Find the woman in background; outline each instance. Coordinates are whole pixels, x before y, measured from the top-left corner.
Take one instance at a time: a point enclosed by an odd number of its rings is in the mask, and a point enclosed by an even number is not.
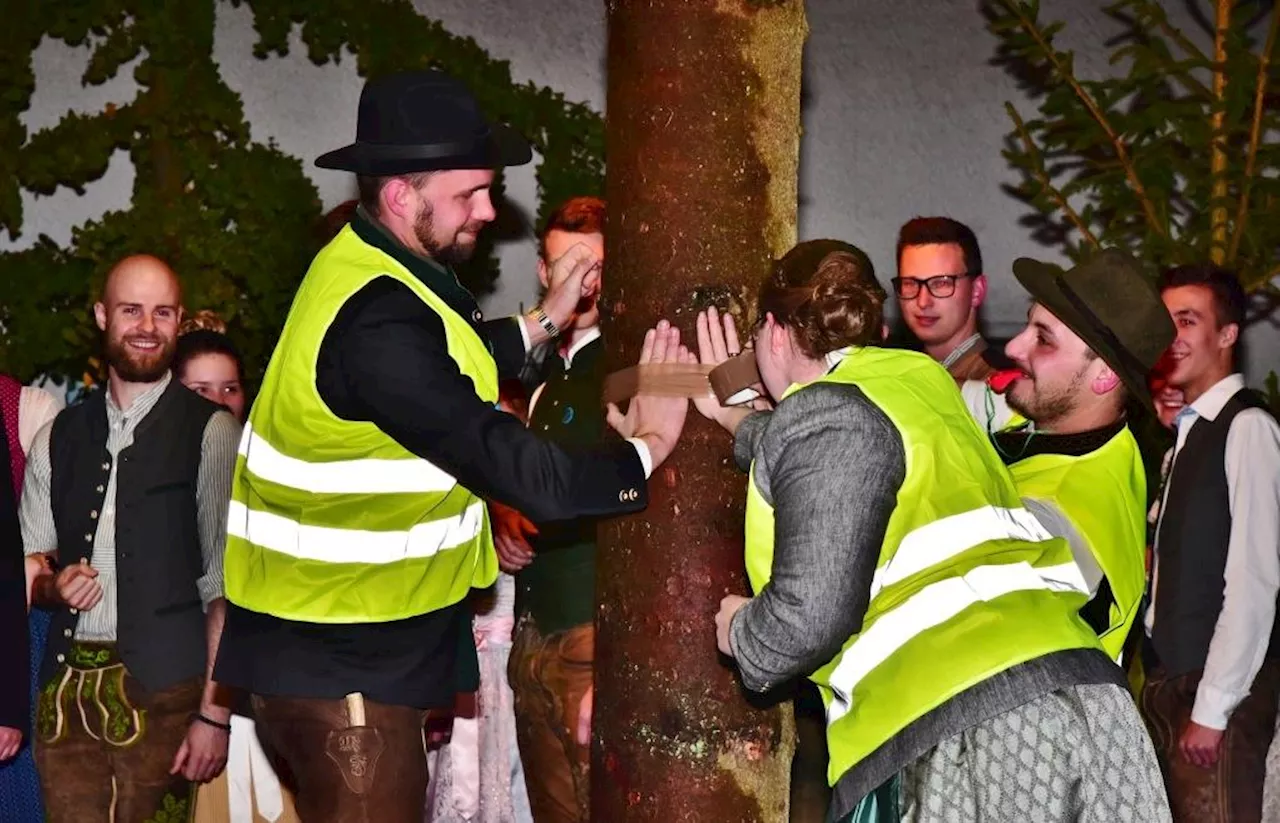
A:
[[[225,334],[225,323],[213,313],[206,310],[197,313],[183,323],[180,330],[173,363],[174,374],[183,385],[205,398],[228,408],[240,424],[244,423],[248,406],[243,386],[243,364],[238,351]]]
[[[194,818],[195,823],[294,823],[298,820],[290,794],[283,789],[270,761],[258,742],[252,720],[244,715],[248,708],[235,699],[227,769],[211,782],[199,788]],[[249,406],[243,384],[243,363],[239,352],[226,335],[226,324],[214,313],[206,310],[195,313],[180,326],[173,364],[174,374],[183,385],[210,401],[225,406],[243,425]]]

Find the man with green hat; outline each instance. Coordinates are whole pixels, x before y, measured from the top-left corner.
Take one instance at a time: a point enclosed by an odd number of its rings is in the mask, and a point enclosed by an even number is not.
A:
[[[1027,325],[1004,349],[1017,368],[1001,394],[986,383],[967,383],[962,392],[980,423],[985,423],[997,450],[1009,467],[1023,502],[1050,532],[1067,540],[1092,594],[1081,615],[1097,632],[1108,655],[1117,660],[1139,609],[1145,583],[1145,472],[1137,443],[1127,423],[1126,408],[1130,396],[1151,405],[1145,377],[1176,334],[1158,293],[1132,258],[1117,250],[1104,250],[1069,270],[1026,258],[1014,261],[1013,273],[1033,298]]]

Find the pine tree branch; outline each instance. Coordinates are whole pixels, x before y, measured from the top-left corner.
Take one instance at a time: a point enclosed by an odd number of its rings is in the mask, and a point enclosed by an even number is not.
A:
[[[1234,263],[1237,258],[1249,212],[1249,200],[1256,170],[1258,152],[1261,142],[1263,117],[1266,110],[1266,99],[1269,82],[1271,59],[1280,29],[1280,7],[1273,11],[1266,43],[1259,57],[1259,65],[1255,89],[1253,114],[1245,166],[1229,249],[1226,258],[1227,263]]]
[[[1160,30],[1168,37],[1180,46],[1192,59],[1205,63],[1209,62],[1208,56],[1178,28],[1170,24],[1162,6],[1157,3],[1158,14],[1154,18]],[[1208,88],[1203,90],[1208,93]]]
[[[1118,160],[1151,228],[1162,237],[1168,237],[1168,227],[1161,222],[1154,205],[1137,174],[1125,144],[1095,100],[1084,88],[1053,47],[1033,20],[1026,15],[1021,0],[1001,0],[1019,20],[1021,26],[1037,43],[1056,72],[1072,89],[1090,114],[1112,143]]]
[[[1273,282],[1280,278],[1280,264],[1276,264],[1268,271],[1259,273],[1256,281],[1242,276],[1241,284],[1247,295],[1264,294],[1280,300],[1280,286]],[[1261,311],[1258,315],[1259,318],[1271,316],[1280,301]]]
[[[1044,163],[1043,156],[1014,106],[1006,101],[1005,107],[1031,161],[1032,174],[1040,185],[1043,192],[1052,198],[1068,221],[1074,225],[1088,243],[1096,250],[1100,247],[1099,242],[1090,230],[1085,222],[1070,204],[1066,197],[1054,186]]]
[[[1163,7],[1158,0],[1141,0],[1141,18],[1153,21],[1155,26],[1169,39],[1173,41],[1179,46],[1194,60],[1208,62],[1207,56],[1178,29],[1169,23]],[[1201,82],[1187,69],[1178,65],[1178,61],[1170,53],[1165,69],[1170,75],[1176,77],[1190,93],[1204,100],[1209,100],[1213,97],[1211,90]]]
[[[1228,209],[1225,201],[1228,195],[1226,137],[1226,105],[1227,67],[1226,40],[1229,32],[1231,13],[1234,0],[1216,0],[1214,47],[1214,59],[1212,75],[1213,101],[1213,112],[1211,116],[1210,159],[1210,169],[1212,182],[1212,205],[1210,213],[1211,242],[1210,257],[1215,264],[1221,265],[1225,262],[1228,233]]]

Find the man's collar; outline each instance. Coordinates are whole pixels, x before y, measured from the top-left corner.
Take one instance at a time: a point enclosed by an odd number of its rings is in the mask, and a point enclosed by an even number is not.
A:
[[[114,413],[127,414],[137,409],[149,409],[169,385],[172,379],[172,371],[166,371],[163,377],[144,392],[136,396],[127,409],[121,409],[117,403],[111,390],[109,382],[104,388],[107,407]]]
[[[980,333],[976,332],[959,344],[956,348],[941,361],[943,368],[948,369],[971,351],[979,353],[987,347]]]
[[[601,335],[599,326],[594,326],[586,332],[566,351],[561,355],[567,368],[571,367],[574,357],[583,349],[590,344],[600,339]]]
[[[461,284],[452,270],[433,259],[410,250],[401,243],[360,205],[351,219],[351,228],[362,241],[386,253],[406,268],[467,321],[473,325],[482,319],[475,297]]]
[[[1212,421],[1216,418],[1226,404],[1236,393],[1246,387],[1242,374],[1234,372],[1216,383],[1189,406],[1200,416]]]
[[[448,273],[448,269],[432,258],[415,252],[404,245],[380,222],[368,213],[362,205],[358,205],[351,221],[352,228],[364,241],[400,259],[403,255],[411,259],[415,265],[426,265],[442,273]]]
[[[1005,464],[1010,465],[1037,455],[1059,455],[1073,457],[1081,457],[1101,448],[1126,429],[1127,421],[1122,418],[1107,425],[1083,432],[1068,434],[1057,434],[1034,431],[1028,428],[1009,430],[993,433],[991,439]]]

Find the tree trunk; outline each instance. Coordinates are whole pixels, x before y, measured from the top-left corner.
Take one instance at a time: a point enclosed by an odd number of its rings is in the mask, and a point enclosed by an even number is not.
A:
[[[695,311],[711,303],[730,308],[743,328],[768,265],[795,243],[800,124],[801,55],[807,30],[802,0],[609,0],[606,196],[609,202],[606,341],[612,369],[634,364],[643,333],[663,317],[680,326],[686,341],[693,343]],[[787,821],[788,779],[795,738],[789,704],[760,710],[748,705],[732,670],[716,652],[713,617],[724,594],[749,594],[743,563],[742,525],[746,479],[733,465],[726,433],[692,411],[677,453],[651,479],[649,509],[640,515],[610,521],[602,527],[598,579],[596,694],[591,796],[593,820],[718,821]]]

